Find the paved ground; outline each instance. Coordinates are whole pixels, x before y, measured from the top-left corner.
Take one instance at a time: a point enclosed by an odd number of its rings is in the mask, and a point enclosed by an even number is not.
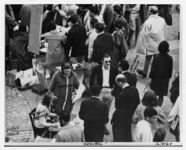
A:
[[[10,138],[12,142],[24,142],[33,141],[33,135],[32,128],[29,117],[28,113],[41,101],[42,97],[37,95],[33,93],[29,90],[22,92],[19,91],[15,88],[11,88],[7,86],[6,85],[5,92],[5,124],[6,136]],[[178,72],[179,70],[179,41],[177,37],[179,30],[179,14],[177,13],[173,13],[173,26],[169,27],[169,35],[170,53],[173,58],[174,63],[173,65],[174,71],[173,69],[173,74]],[[141,98],[143,95],[143,90],[146,84],[148,83],[149,79],[147,78],[145,79],[138,77],[138,80],[137,87],[139,91]],[[165,97],[164,103],[163,104],[163,108],[166,114],[167,114],[171,111],[172,105],[168,97]],[[75,103],[72,113],[75,117],[79,117],[77,115],[81,101],[82,100],[80,100]],[[135,56],[134,51],[135,50],[131,49],[128,54],[127,59],[131,65]],[[108,124],[108,129],[110,130],[110,134],[109,136],[105,136],[104,140],[110,142],[108,141],[112,141],[112,135],[111,126],[112,125]],[[175,141],[175,139],[168,131],[168,127],[166,127],[167,132],[166,141]],[[139,68],[143,67],[144,57],[139,57],[140,61]],[[111,108],[109,116],[111,117],[114,110],[114,103],[113,101]],[[172,81],[173,80],[171,80],[170,85]]]

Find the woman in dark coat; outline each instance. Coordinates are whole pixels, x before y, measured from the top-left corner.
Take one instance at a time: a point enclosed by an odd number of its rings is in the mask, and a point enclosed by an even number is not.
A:
[[[158,104],[160,106],[161,106],[163,102],[163,96],[166,96],[168,91],[169,79],[170,79],[172,75],[173,61],[172,57],[167,53],[169,50],[169,45],[167,41],[163,41],[159,44],[158,51],[159,49],[159,53],[158,55],[154,57],[152,64],[150,75],[151,81],[151,86],[150,84],[151,90],[152,88],[159,97]]]

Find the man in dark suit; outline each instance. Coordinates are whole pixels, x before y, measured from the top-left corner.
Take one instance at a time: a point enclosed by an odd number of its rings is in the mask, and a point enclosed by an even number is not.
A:
[[[77,58],[81,58],[86,56],[88,52],[88,49],[87,49],[85,44],[86,40],[86,31],[85,27],[80,25],[79,23],[78,25],[78,17],[75,13],[73,16],[72,14],[68,20],[67,20],[69,25],[71,28],[68,33],[67,36],[67,42],[66,51],[66,55],[69,56],[69,52],[72,47],[71,56],[75,62],[76,60],[77,62]]]
[[[107,33],[104,32],[104,24],[100,23],[96,23],[95,25],[96,31],[98,34],[98,35],[94,42],[93,47],[92,61],[94,62],[98,62],[96,63],[101,64],[102,59],[105,52],[106,53],[111,54],[111,53],[113,49],[113,42],[111,34]]]
[[[115,101],[115,109],[116,109],[111,120],[112,127],[113,133],[114,142],[130,142],[132,141],[131,130],[131,120],[134,112],[136,108],[140,102],[139,95],[137,88],[128,84],[126,79],[124,75],[123,74],[119,74],[118,76],[117,74],[116,80],[117,84],[122,88],[122,91],[116,96]]]
[[[109,112],[110,108],[110,107],[113,100],[113,96],[111,94],[112,89],[115,83],[115,78],[118,72],[116,68],[111,65],[111,59],[110,55],[106,54],[104,54],[102,61],[102,65],[95,66],[92,70],[90,77],[90,90],[91,88],[91,87],[97,85],[101,87],[102,89],[100,95],[101,98],[103,102],[107,105],[108,109]],[[105,127],[105,134],[109,134],[108,130]]]
[[[88,98],[81,103],[79,114],[80,119],[84,120],[84,129],[85,141],[88,142],[101,142],[103,141],[104,133],[104,126],[108,121],[109,120],[108,115],[108,109],[105,103],[100,100],[99,96],[101,89],[99,86],[95,86],[94,88],[93,86],[91,92],[92,96]]]
[[[137,80],[137,76],[136,74],[131,72],[127,69],[129,69],[129,64],[126,60],[122,60],[119,64],[118,69],[119,72],[123,74],[126,78],[127,82],[130,86],[132,86],[136,87]],[[122,90],[122,88],[121,88],[116,84],[114,87],[113,92],[112,90],[112,95],[116,97]]]

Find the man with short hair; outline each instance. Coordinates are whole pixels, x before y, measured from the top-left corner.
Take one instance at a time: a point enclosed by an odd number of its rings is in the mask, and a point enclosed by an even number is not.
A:
[[[147,20],[143,24],[137,40],[136,47],[136,52],[137,54],[141,54],[146,56],[143,70],[137,70],[138,74],[143,75],[141,76],[146,77],[147,76],[151,60],[154,55],[158,53],[158,46],[162,40],[163,41],[166,40],[166,34],[167,26],[165,21],[163,17],[158,16],[158,10],[157,6],[149,6],[148,13],[149,11],[150,15]]]
[[[116,96],[115,101],[115,111],[111,120],[112,127],[113,133],[114,142],[130,142],[132,141],[131,128],[131,122],[133,114],[136,109],[136,108],[140,102],[139,94],[137,88],[128,84],[126,78],[123,74],[118,74],[116,77],[116,82],[122,89],[122,91]]]
[[[70,50],[71,49],[71,56],[73,61],[77,62],[77,59],[83,58],[87,55],[88,51],[85,44],[86,40],[86,31],[85,27],[79,24],[78,23],[78,16],[75,14],[74,14],[70,16],[67,21],[69,26],[71,27],[67,35],[67,39],[66,54],[68,58]]]
[[[98,62],[96,63],[101,64],[102,59],[105,52],[106,53],[111,54],[111,53],[113,49],[113,40],[111,34],[107,33],[104,32],[104,24],[100,23],[96,23],[95,26],[97,34],[98,33],[97,37],[94,41],[93,48],[92,61],[94,62]]]
[[[80,108],[79,115],[80,119],[84,120],[84,129],[85,141],[88,142],[103,142],[104,132],[104,128],[105,124],[109,121],[108,114],[108,109],[105,103],[100,100],[99,96],[101,89],[101,87],[96,85],[91,88],[91,92],[92,96],[82,101]]]
[[[125,75],[127,82],[130,86],[132,86],[136,87],[137,79],[137,78],[136,74],[131,72],[127,69],[129,69],[129,64],[126,60],[122,60],[119,64],[118,69],[118,71],[124,75]],[[112,90],[112,95],[116,97],[122,90],[122,88],[121,88],[116,84],[114,87],[113,92]]]
[[[135,142],[153,142],[153,136],[151,127],[151,123],[152,125],[155,121],[156,123],[157,117],[157,112],[154,108],[150,107],[147,107],[144,112],[144,117],[145,119],[138,122],[136,128],[135,138]]]
[[[59,119],[60,121],[61,126],[60,130],[54,138],[55,138],[55,142],[84,142],[85,140],[84,141],[84,136],[82,128],[78,125],[72,121],[70,121],[70,115],[68,114],[62,114]]]

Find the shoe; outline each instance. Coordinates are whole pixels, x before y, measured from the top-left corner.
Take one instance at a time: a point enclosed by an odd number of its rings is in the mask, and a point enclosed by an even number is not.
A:
[[[147,75],[141,70],[138,70],[137,68],[137,73],[145,78],[146,78]]]
[[[109,132],[107,128],[106,127],[105,125],[104,127],[104,133],[105,135],[109,135]]]

